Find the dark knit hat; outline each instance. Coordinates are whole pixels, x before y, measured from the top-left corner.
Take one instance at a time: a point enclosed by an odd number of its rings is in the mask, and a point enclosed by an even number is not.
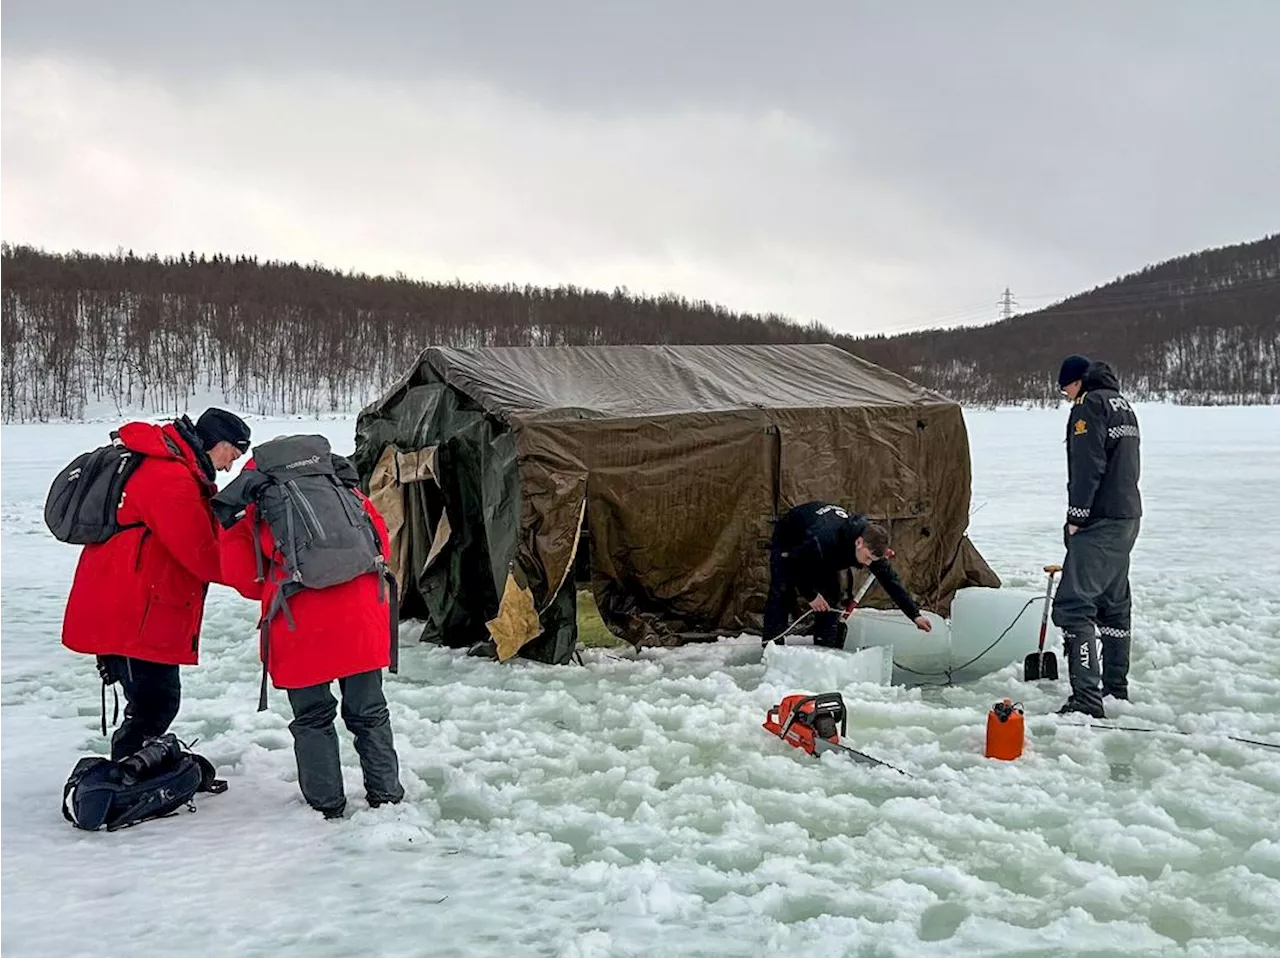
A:
[[[1091,362],[1087,357],[1077,354],[1072,354],[1064,359],[1061,365],[1058,380],[1059,387],[1064,388],[1069,384],[1083,378]]]
[[[196,432],[204,446],[204,451],[209,451],[221,441],[228,441],[243,452],[249,448],[251,435],[250,430],[244,421],[234,414],[225,410],[211,407],[200,416],[195,426]]]

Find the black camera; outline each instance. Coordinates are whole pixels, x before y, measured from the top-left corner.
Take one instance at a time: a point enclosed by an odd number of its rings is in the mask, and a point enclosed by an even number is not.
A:
[[[132,786],[142,779],[151,777],[163,769],[177,762],[183,753],[182,745],[172,732],[161,736],[147,739],[142,748],[120,761],[118,767],[120,782],[126,786]]]

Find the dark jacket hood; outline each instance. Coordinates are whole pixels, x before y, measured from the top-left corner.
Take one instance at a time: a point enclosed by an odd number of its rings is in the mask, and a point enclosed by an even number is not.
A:
[[[1106,362],[1094,361],[1088,366],[1082,379],[1082,388],[1087,391],[1102,389],[1108,389],[1119,391],[1120,387],[1119,381],[1111,368]]]

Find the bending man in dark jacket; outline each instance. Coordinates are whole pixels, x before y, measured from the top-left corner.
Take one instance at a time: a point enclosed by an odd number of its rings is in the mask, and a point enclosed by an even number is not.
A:
[[[1120,394],[1118,381],[1109,366],[1075,354],[1063,361],[1058,380],[1063,393],[1073,401],[1067,426],[1068,504],[1065,532],[1067,551],[1061,582],[1053,603],[1053,622],[1062,629],[1072,691],[1061,712],[1083,712],[1098,718],[1105,717],[1102,696],[1128,699],[1127,679],[1131,638],[1129,568],[1131,551],[1138,535],[1142,508],[1138,485],[1140,469],[1140,438],[1137,418],[1128,401]]]
[[[798,593],[815,612],[814,644],[832,647],[840,646],[839,611],[831,604],[840,602],[840,571],[849,568],[868,568],[901,610],[924,632],[932,628],[885,559],[889,536],[883,527],[870,524],[865,516],[853,514],[836,505],[814,501],[795,506],[777,521],[771,543],[769,594],[765,610],[763,642],[783,643],[779,636],[786,628]]]

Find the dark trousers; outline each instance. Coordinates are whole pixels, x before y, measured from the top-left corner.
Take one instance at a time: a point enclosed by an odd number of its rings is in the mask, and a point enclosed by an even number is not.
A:
[[[1127,698],[1131,640],[1131,596],[1129,580],[1130,555],[1139,531],[1140,519],[1096,519],[1068,539],[1061,581],[1053,602],[1053,622],[1064,631],[1064,655],[1067,659],[1073,699],[1089,711],[1101,711],[1103,694]]]
[[[125,758],[142,747],[146,739],[163,734],[168,730],[179,710],[181,694],[179,667],[116,655],[98,656],[105,680],[120,682],[126,701],[124,719],[112,736],[111,758],[116,761]]]
[[[331,692],[331,682],[286,691],[295,716],[289,727],[293,737],[301,790],[305,799],[312,807],[328,814],[339,814],[346,807],[337,736],[334,725],[338,705]],[[352,734],[361,765],[367,801],[373,806],[400,801],[404,797],[386,701],[382,691],[382,670],[373,670],[339,679],[342,720]]]
[[[798,598],[797,584],[794,580],[786,542],[775,534],[770,553],[770,585],[764,613],[763,640],[766,644],[786,630]],[[835,610],[825,613],[814,613],[812,633],[816,645],[839,647],[842,643],[839,633],[839,611]],[[834,606],[839,602],[840,584],[838,572],[834,572],[820,582],[807,584]]]

